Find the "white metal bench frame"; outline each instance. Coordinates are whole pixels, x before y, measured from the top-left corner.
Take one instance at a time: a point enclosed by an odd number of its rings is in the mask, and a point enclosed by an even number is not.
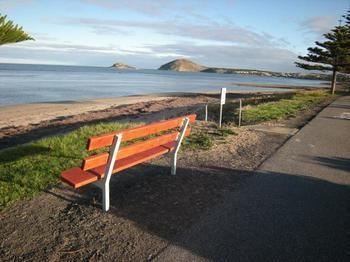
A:
[[[107,163],[104,178],[98,181],[93,183],[102,190],[102,204],[104,212],[110,210],[110,180],[113,173],[114,166],[118,164],[116,160],[118,152],[119,151],[122,139],[122,133],[120,133],[115,135],[110,149]],[[184,137],[190,120],[188,117],[185,117],[181,126],[180,131],[176,139],[176,144],[175,148],[172,152],[172,159],[171,174],[176,176],[177,159],[177,155]]]

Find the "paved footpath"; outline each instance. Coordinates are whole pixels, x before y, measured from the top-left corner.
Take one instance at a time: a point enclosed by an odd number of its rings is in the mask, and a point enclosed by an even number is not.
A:
[[[155,259],[159,261],[316,261],[350,261],[350,96],[340,98],[322,111],[322,112],[290,139],[248,179],[246,185],[239,190],[228,194],[222,204],[212,209],[193,227],[187,232],[179,237]]]

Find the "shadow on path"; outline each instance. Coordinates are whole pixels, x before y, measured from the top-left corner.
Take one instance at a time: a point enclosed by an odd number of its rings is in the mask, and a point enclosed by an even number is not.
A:
[[[345,171],[348,171],[350,176],[350,158],[334,157],[326,157],[316,156],[311,159],[311,162],[322,165],[332,168]]]
[[[258,173],[232,169],[209,167],[203,170],[179,168],[177,176],[170,176],[168,167],[149,165],[141,165],[139,167],[114,177],[111,186],[111,208],[110,213],[117,217],[122,217],[132,221],[141,229],[175,244],[157,254],[160,261],[189,261],[199,257],[217,261],[344,261],[349,259],[348,245],[350,237],[350,187],[311,178],[286,174],[263,172]],[[87,187],[81,192],[84,197],[83,204],[88,205],[86,197],[100,200],[100,191],[92,187]],[[79,197],[72,200],[79,202]]]

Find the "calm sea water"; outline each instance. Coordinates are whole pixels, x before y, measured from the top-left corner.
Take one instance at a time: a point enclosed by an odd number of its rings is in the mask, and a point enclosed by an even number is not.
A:
[[[115,70],[114,68],[100,67],[66,66],[44,65],[4,64],[0,64],[0,106],[18,104],[40,102],[48,102],[89,99],[164,92],[187,92],[210,91],[220,90],[221,87],[225,87],[229,90],[247,90],[271,91],[276,89],[255,87],[240,87],[231,84],[234,82],[238,83],[275,84],[287,84],[296,86],[307,85],[317,86],[322,84],[322,81],[293,79],[272,77],[246,76],[231,74],[199,73],[178,72],[154,70]]]

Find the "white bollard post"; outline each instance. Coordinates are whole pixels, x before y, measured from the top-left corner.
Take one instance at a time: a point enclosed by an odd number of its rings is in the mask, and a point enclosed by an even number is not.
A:
[[[240,99],[239,102],[239,121],[238,126],[240,127],[241,126],[242,112],[242,99]]]
[[[205,107],[205,122],[209,121],[208,120],[208,104],[206,104]]]

